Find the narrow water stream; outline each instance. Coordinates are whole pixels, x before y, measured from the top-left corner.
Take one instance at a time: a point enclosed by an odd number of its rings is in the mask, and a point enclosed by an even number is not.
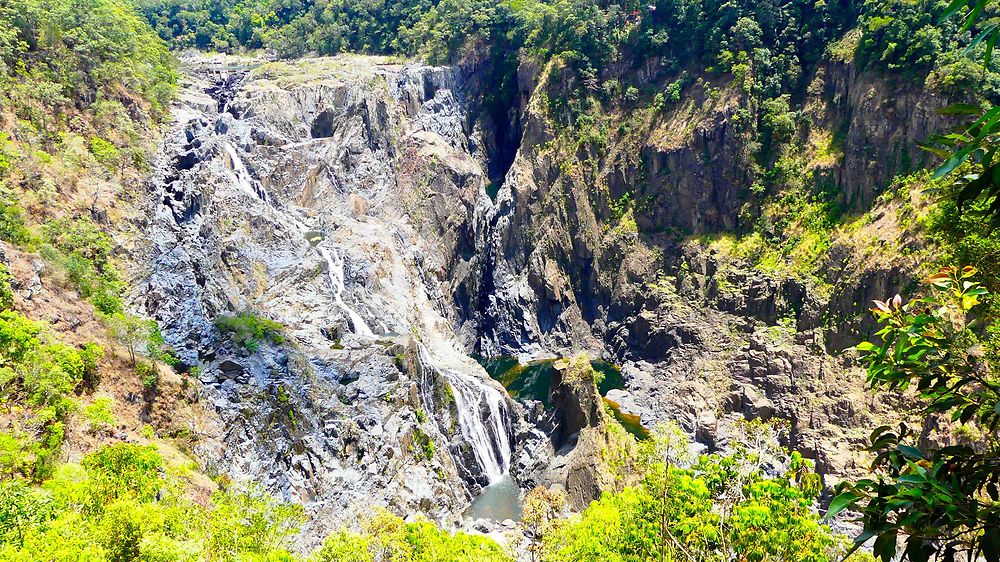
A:
[[[320,246],[319,251],[328,265],[328,273],[333,292],[335,302],[349,317],[355,334],[365,337],[374,337],[374,333],[358,312],[345,303],[342,297],[344,289],[344,261],[338,249],[330,250]]]

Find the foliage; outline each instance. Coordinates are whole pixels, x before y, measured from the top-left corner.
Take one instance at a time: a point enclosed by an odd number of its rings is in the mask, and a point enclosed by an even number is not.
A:
[[[14,279],[6,265],[0,264],[0,310],[12,309],[14,305],[14,294],[11,283]]]
[[[119,163],[121,156],[117,148],[110,142],[98,136],[91,137],[90,151],[101,165],[111,171],[115,170]]]
[[[560,491],[554,491],[540,486],[533,489],[525,495],[522,510],[522,523],[529,541],[528,550],[533,562],[538,559],[546,533],[555,525],[558,517],[562,515],[565,508],[565,494]]]
[[[23,209],[19,206],[14,195],[0,185],[0,239],[18,245],[23,245],[28,244],[31,240],[31,236],[25,224]]]
[[[136,352],[141,349],[148,348],[152,345],[155,349],[158,341],[159,331],[157,323],[153,320],[149,320],[120,311],[103,317],[103,321],[108,328],[109,333],[115,341],[125,347],[128,352],[130,361],[133,366],[137,366]]]
[[[42,250],[42,255],[64,272],[68,283],[72,287],[83,297],[89,299],[100,312],[109,315],[120,313],[124,307],[121,296],[124,290],[124,285],[110,258],[115,245],[110,236],[101,230],[90,220],[85,218],[79,219],[62,218],[47,222],[42,228],[43,237],[46,243]]]
[[[363,521],[361,534],[342,531],[329,535],[311,559],[312,562],[433,562],[474,560],[485,562],[509,562],[514,560],[493,541],[485,537],[458,532],[452,534],[426,521],[405,522],[400,518],[383,510],[377,510]]]
[[[948,133],[933,135],[921,147],[945,159],[944,163],[935,171],[935,178],[946,177],[967,161],[974,163],[974,171],[957,180],[962,186],[953,196],[959,210],[989,221],[995,227],[1000,223],[1000,168],[994,161],[1000,142],[1000,107],[989,103],[978,105],[979,99],[965,99],[966,103],[956,103],[939,110],[942,114],[961,118],[965,121],[955,126]],[[1000,35],[1000,28],[995,20],[995,4],[990,0],[977,0],[973,3],[954,0],[939,14],[942,25],[953,26],[952,19],[956,14],[962,14],[961,32],[974,31],[975,36],[963,52],[980,54],[983,58],[983,75],[991,74],[994,47]],[[976,27],[983,22],[982,30]],[[972,9],[965,9],[968,3]]]
[[[90,346],[81,349],[73,348],[53,340],[49,334],[45,333],[41,324],[32,321],[15,311],[1,311],[0,316],[0,392],[0,396],[23,395],[29,403],[38,406],[56,406],[87,377],[97,370],[96,358],[100,353],[100,347]]]
[[[184,494],[183,481],[171,475],[168,467],[154,447],[120,443],[99,450],[85,457],[82,467],[70,464],[60,466],[53,477],[40,487],[31,487],[19,480],[0,480],[0,559],[30,562],[48,560],[89,560],[112,562],[124,560],[292,561],[286,542],[291,532],[297,529],[301,508],[274,499],[255,489],[232,489],[216,492],[207,506],[192,502]]]
[[[253,352],[259,348],[262,341],[267,340],[279,344],[285,342],[282,334],[283,326],[278,322],[247,312],[234,315],[220,315],[214,323],[219,330],[230,333],[234,341],[249,351]]]
[[[135,92],[158,113],[165,109],[176,79],[172,60],[165,46],[129,4],[120,0],[16,0],[0,5],[0,94],[26,102],[21,111],[26,113],[35,108],[55,109],[68,106],[78,100],[85,106],[101,98],[115,99],[124,92]]]
[[[542,561],[595,560],[662,560],[666,559],[727,560],[738,558],[757,561],[778,560],[835,560],[838,554],[836,541],[811,508],[821,489],[818,476],[812,473],[808,462],[797,453],[790,454],[779,447],[776,428],[755,422],[745,426],[745,436],[730,454],[703,456],[694,466],[682,467],[687,448],[668,427],[658,432],[645,448],[640,481],[615,493],[606,493],[578,518],[558,522],[545,536]],[[763,467],[771,462],[784,468],[781,477],[768,478]]]
[[[281,502],[255,486],[240,490],[222,490],[211,495],[214,508],[208,521],[208,549],[226,560],[236,560],[246,557],[262,556],[282,549],[288,538],[297,533],[302,517],[302,506]]]
[[[84,458],[82,465],[88,472],[88,494],[91,500],[88,508],[93,511],[100,511],[116,500],[131,499],[141,502],[152,501],[161,485],[160,473],[163,467],[162,459],[153,446],[143,446],[120,443],[100,449]]]
[[[423,431],[418,427],[413,430],[411,446],[411,453],[415,453],[416,457],[423,460],[429,461],[433,459],[435,448],[433,440]]]
[[[138,361],[134,364],[133,369],[147,391],[155,391],[159,382],[159,374],[156,365],[153,363],[145,361]]]
[[[83,412],[87,422],[89,431],[93,433],[99,433],[104,431],[112,426],[116,423],[113,413],[114,399],[110,397],[96,397],[92,403],[84,407]]]
[[[868,381],[872,388],[899,391],[914,387],[923,404],[923,413],[928,416],[947,416],[955,423],[977,426],[988,433],[988,439],[975,444],[920,448],[916,434],[903,424],[896,430],[887,426],[873,430],[870,450],[877,455],[872,465],[873,477],[844,485],[830,506],[828,517],[848,508],[860,509],[865,530],[856,540],[856,546],[875,536],[875,552],[886,562],[894,558],[900,535],[906,535],[905,560],[954,559],[957,553],[965,553],[971,559],[982,557],[989,561],[1000,559],[1000,467],[996,462],[997,428],[1000,423],[1000,385],[983,354],[975,328],[973,310],[987,291],[974,279],[975,268],[945,268],[926,280],[932,293],[904,304],[898,295],[888,301],[876,301],[872,311],[884,327],[877,333],[882,343],[863,342],[857,346],[868,366]]]

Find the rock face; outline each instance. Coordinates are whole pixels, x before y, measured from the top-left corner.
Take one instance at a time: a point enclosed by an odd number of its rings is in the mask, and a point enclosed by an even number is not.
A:
[[[462,100],[457,69],[391,65],[375,58],[309,60],[297,66],[188,61],[189,80],[174,111],[176,125],[166,140],[151,183],[148,272],[135,297],[185,363],[199,366],[206,396],[224,421],[225,433],[206,437],[224,446],[198,452],[216,468],[238,479],[256,480],[305,506],[312,517],[303,541],[313,541],[329,528],[357,520],[352,510],[380,503],[406,513],[422,512],[441,521],[458,515],[473,493],[506,472],[514,451],[518,409],[477,363],[464,355],[453,331],[444,270],[453,267],[478,199],[484,198],[486,155]],[[264,316],[283,325],[282,336],[240,345],[215,322],[221,315]]]
[[[604,491],[610,490],[614,482],[606,461],[609,451],[622,450],[623,431],[613,434],[608,430],[608,424],[613,423],[607,416],[595,383],[594,371],[584,358],[556,362],[550,392],[551,400],[554,410],[555,429],[552,433],[550,458],[546,458],[544,467],[532,473],[520,474],[521,480],[530,480],[533,484],[562,490],[566,493],[567,503],[573,510],[583,510]]]
[[[224,434],[208,436],[225,446],[200,450],[221,472],[258,481],[306,505],[313,517],[306,541],[353,517],[352,506],[374,503],[452,520],[478,491],[509,469],[523,485],[559,481],[579,509],[601,492],[606,478],[597,458],[608,444],[601,398],[560,378],[555,385],[556,418],[536,404],[516,405],[469,355],[566,356],[585,351],[621,365],[626,388],[615,397],[648,427],[672,418],[709,449],[726,447],[728,420],[750,417],[787,420],[790,444],[816,460],[821,472],[836,477],[856,470],[855,459],[841,451],[857,449],[872,424],[892,416],[899,404],[865,404],[861,376],[848,358],[832,355],[852,345],[869,326],[860,318],[865,300],[898,290],[911,278],[912,264],[863,264],[846,245],[828,252],[831,292],[792,277],[751,270],[687,239],[683,235],[728,232],[742,227],[741,211],[752,196],[749,149],[755,133],[739,123],[740,93],[698,81],[681,104],[658,116],[637,111],[601,153],[559,148],[566,125],[554,122],[542,101],[574,87],[566,70],[521,62],[514,99],[498,100],[504,107],[484,109],[492,71],[487,65],[446,68],[395,64],[371,56],[303,60],[292,64],[194,60],[151,184],[146,277],[134,296],[186,363],[200,366],[206,396],[224,421]],[[836,183],[847,205],[863,208],[876,196],[891,174],[868,160],[893,159],[896,172],[919,165],[904,145],[936,125],[936,100],[917,90],[904,92],[891,110],[902,117],[885,123],[882,114],[890,85],[833,63],[816,71],[808,110],[815,123],[848,125],[840,159],[811,166],[809,173]],[[215,325],[220,315],[263,315],[284,325],[283,340],[240,345]],[[628,195],[644,200],[621,217],[610,203]]]

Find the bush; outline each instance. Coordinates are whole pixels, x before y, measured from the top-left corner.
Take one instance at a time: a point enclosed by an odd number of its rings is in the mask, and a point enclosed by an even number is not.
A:
[[[0,239],[16,245],[22,246],[31,243],[31,236],[24,220],[24,211],[17,203],[16,197],[5,189],[0,189]]]
[[[249,313],[241,313],[236,315],[223,315],[218,317],[215,322],[216,327],[221,331],[230,333],[233,340],[251,352],[257,351],[262,341],[267,340],[277,344],[283,343],[285,338],[282,334],[283,326],[278,322]]]
[[[14,311],[1,311],[0,316],[0,393],[9,394],[20,388],[31,404],[38,406],[55,406],[68,394],[75,390],[87,375],[96,379],[96,361],[100,354],[100,347],[89,344],[79,349],[52,341],[43,333],[41,324],[32,321]]]
[[[14,304],[14,293],[11,284],[13,277],[6,265],[0,264],[0,310],[12,309]]]
[[[121,156],[119,151],[113,144],[102,138],[96,136],[91,138],[90,151],[98,162],[105,168],[110,171],[114,171],[119,164]]]
[[[25,441],[13,433],[0,431],[0,473],[5,478],[13,478],[19,474],[23,474],[28,464],[28,460],[26,452],[27,447]]]
[[[119,312],[101,317],[113,339],[126,348],[131,364],[137,367],[136,352],[140,349],[159,351],[162,339],[158,326],[155,321],[146,319],[119,311]]]
[[[246,489],[222,490],[213,493],[212,500],[214,507],[209,516],[208,523],[209,534],[208,547],[212,552],[225,553],[233,559],[248,559],[256,555],[263,555],[286,548],[288,539],[297,532],[302,519],[302,509],[299,505],[281,502],[256,487]]]
[[[90,502],[90,509],[95,512],[102,512],[104,507],[116,500],[130,498],[142,502],[152,501],[162,484],[161,472],[164,462],[153,446],[143,446],[125,443],[119,443],[101,449],[84,457],[82,464],[86,470],[88,478],[88,491]]]
[[[84,366],[83,377],[83,383],[90,388],[95,388],[100,380],[98,363],[104,354],[103,348],[96,344],[87,342],[80,350],[79,353]]]
[[[453,534],[426,521],[408,522],[384,510],[378,510],[363,522],[361,534],[341,530],[328,536],[321,547],[311,558],[311,562],[372,562],[388,560],[383,553],[393,553],[391,560],[422,562],[473,560],[480,562],[513,562],[512,558],[491,538],[458,532]]]
[[[641,481],[616,493],[606,493],[586,509],[580,518],[549,527],[543,537],[542,560],[549,562],[618,559],[653,560],[664,557],[671,560],[684,559],[809,560],[817,562],[838,560],[838,546],[830,530],[821,524],[812,508],[821,488],[818,477],[799,453],[788,453],[777,445],[780,436],[774,428],[757,422],[745,425],[746,438],[735,440],[732,454],[703,456],[694,466],[685,469],[674,451],[686,451],[687,443],[675,443],[677,431],[655,431],[652,442],[644,443],[638,463]],[[760,467],[769,463],[783,467],[784,474],[769,478]]]
[[[67,283],[83,297],[89,299],[100,312],[109,315],[120,313],[124,307],[121,295],[125,288],[114,265],[110,261],[114,245],[112,238],[102,231],[89,219],[70,219],[66,218],[47,222],[42,228],[43,239],[46,243],[41,252],[46,259],[65,273]]]
[[[411,453],[415,453],[416,457],[423,460],[429,461],[433,459],[435,448],[434,442],[419,427],[414,429],[412,436]]]
[[[138,376],[144,387],[148,391],[152,391],[156,389],[159,381],[158,371],[153,363],[144,361],[137,361],[134,366],[134,371]]]
[[[96,397],[92,403],[83,408],[83,412],[88,425],[89,432],[98,433],[105,431],[116,423],[112,410],[115,401],[109,397]]]

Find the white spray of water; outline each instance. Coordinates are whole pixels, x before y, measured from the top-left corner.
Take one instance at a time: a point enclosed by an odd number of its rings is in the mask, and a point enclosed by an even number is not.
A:
[[[451,368],[437,369],[452,388],[462,439],[470,445],[476,460],[490,484],[498,482],[509,469],[512,449],[509,432],[510,416],[504,394],[499,390],[470,374]],[[422,363],[429,365],[435,365],[423,343],[418,345]]]
[[[239,188],[252,196],[257,197],[268,203],[269,201],[267,194],[259,183],[255,181],[236,149],[230,142],[224,142],[223,147],[231,162],[232,166],[232,174],[234,181]]]
[[[339,307],[347,313],[352,323],[355,334],[366,337],[374,337],[374,333],[361,316],[343,300],[342,295],[345,287],[344,274],[344,260],[337,249],[331,250],[320,247],[319,251],[325,260],[328,266],[328,275],[333,290],[333,294],[335,302]]]

